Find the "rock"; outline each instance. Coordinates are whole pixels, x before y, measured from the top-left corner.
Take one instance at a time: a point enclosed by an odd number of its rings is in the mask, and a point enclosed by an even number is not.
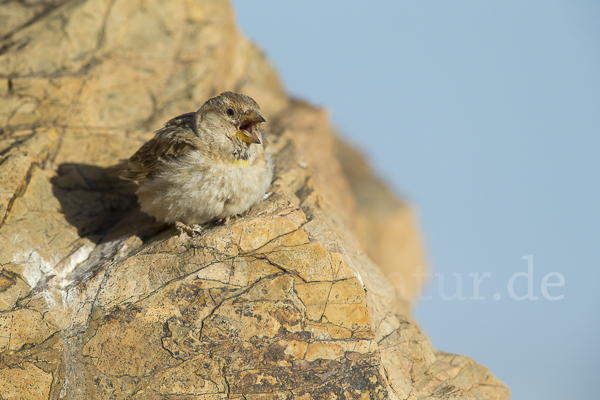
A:
[[[219,1],[162,1],[67,0],[59,1],[5,2],[0,7],[0,187],[0,398],[161,399],[414,398],[508,399],[510,391],[484,368],[465,357],[435,351],[409,315],[409,303],[420,283],[403,279],[422,263],[422,251],[410,209],[373,176],[360,158],[332,134],[325,112],[287,97],[274,70],[261,52],[237,32],[229,4]],[[138,210],[132,184],[112,178],[105,168],[130,155],[170,117],[197,109],[207,98],[227,89],[245,93],[257,100],[265,114],[276,165],[274,180],[268,198],[229,225],[215,225],[193,239],[155,221]]]
[[[424,251],[412,208],[405,202],[400,199],[380,180],[373,175],[364,158],[354,149],[340,140],[337,147],[339,160],[351,188],[356,204],[356,208],[351,223],[355,236],[368,255],[383,271],[387,278],[394,287],[398,300],[399,309],[408,313],[406,306],[414,299],[423,285],[425,269]]]

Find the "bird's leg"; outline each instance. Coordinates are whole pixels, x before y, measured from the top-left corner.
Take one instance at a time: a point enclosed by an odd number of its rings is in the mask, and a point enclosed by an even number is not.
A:
[[[234,222],[241,217],[241,214],[235,214],[237,215],[230,216],[223,218],[222,223],[223,226],[228,225],[233,222]]]
[[[185,232],[186,233],[191,237],[192,237],[196,234],[200,234],[202,232],[202,228],[200,225],[196,224],[190,225],[192,226],[183,223],[179,221],[176,221],[175,226],[178,230],[181,233]]]

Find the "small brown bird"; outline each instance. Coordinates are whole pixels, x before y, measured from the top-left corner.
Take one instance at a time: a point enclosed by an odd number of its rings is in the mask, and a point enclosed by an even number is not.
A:
[[[169,121],[127,161],[120,175],[124,178],[137,181],[139,186],[136,193],[142,211],[161,221],[173,223],[190,234],[200,229],[199,224],[231,217],[242,213],[261,200],[271,183],[273,168],[271,158],[265,151],[259,124],[266,121],[261,115],[259,105],[251,98],[242,94],[226,92],[206,101],[198,111],[181,115]]]

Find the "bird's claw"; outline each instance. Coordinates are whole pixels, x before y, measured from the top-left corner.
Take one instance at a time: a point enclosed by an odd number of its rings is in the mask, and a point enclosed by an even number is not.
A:
[[[192,238],[195,234],[199,235],[202,231],[202,227],[200,225],[196,224],[190,225],[192,226],[183,223],[179,221],[175,222],[175,227],[179,230],[180,234],[184,232],[188,234]]]
[[[233,223],[240,218],[241,218],[241,215],[239,214],[235,214],[237,215],[230,216],[223,218],[221,224],[224,226],[231,225],[229,224]]]

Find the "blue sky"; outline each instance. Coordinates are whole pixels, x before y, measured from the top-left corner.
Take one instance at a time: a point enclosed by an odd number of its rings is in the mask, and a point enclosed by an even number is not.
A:
[[[320,1],[284,2],[274,0],[234,1],[239,28],[263,50],[276,67],[289,93],[329,109],[333,124],[368,156],[377,173],[417,208],[433,276],[415,311],[416,318],[438,349],[470,355],[510,386],[515,400],[534,399],[596,398],[600,388],[597,372],[600,368],[600,159],[600,2],[579,0],[459,1]],[[444,295],[455,294],[458,277],[465,300],[444,299]],[[529,267],[534,300],[516,300],[528,292]],[[475,301],[472,273],[483,278]],[[546,297],[541,289],[546,278]]]

